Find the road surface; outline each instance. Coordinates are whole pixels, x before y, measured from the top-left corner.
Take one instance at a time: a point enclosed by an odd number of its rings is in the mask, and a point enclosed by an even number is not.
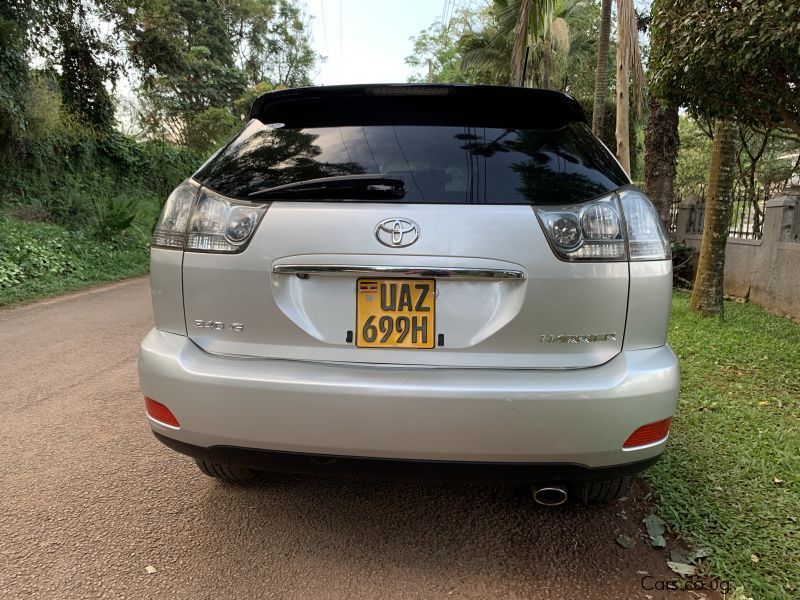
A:
[[[665,552],[649,548],[640,522],[646,511],[638,484],[630,499],[605,507],[538,508],[521,490],[493,487],[400,482],[331,480],[284,476],[238,488],[204,477],[189,459],[174,453],[153,439],[145,419],[136,373],[137,344],[153,325],[147,279],[137,279],[19,308],[0,311],[0,597],[7,598],[321,598],[364,599],[401,598],[630,598],[663,597],[663,593],[641,589],[644,570],[656,579],[670,579]],[[637,540],[629,551],[614,542],[621,532]]]

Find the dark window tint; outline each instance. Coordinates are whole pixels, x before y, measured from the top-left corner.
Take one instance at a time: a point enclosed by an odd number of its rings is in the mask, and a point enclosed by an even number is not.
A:
[[[423,203],[548,204],[580,202],[608,192],[629,182],[606,148],[596,140],[584,123],[575,122],[555,131],[479,127],[392,125],[293,128],[253,120],[237,138],[201,168],[195,177],[205,185],[228,197],[243,198],[262,189],[316,178],[365,173],[398,176],[406,181],[407,194],[400,202]]]

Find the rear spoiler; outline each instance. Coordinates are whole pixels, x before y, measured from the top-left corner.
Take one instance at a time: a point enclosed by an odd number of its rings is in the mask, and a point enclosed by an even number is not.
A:
[[[464,85],[378,84],[297,88],[265,93],[252,104],[250,117],[266,123],[280,122],[288,126],[304,127],[345,125],[412,124],[467,125],[471,126],[528,128],[535,129],[559,129],[572,122],[588,122],[580,104],[571,96],[558,91],[502,86]]]

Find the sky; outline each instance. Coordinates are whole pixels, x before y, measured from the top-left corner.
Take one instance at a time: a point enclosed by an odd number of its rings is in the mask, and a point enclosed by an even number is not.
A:
[[[327,59],[318,67],[318,72],[314,78],[315,83],[325,85],[360,83],[372,83],[405,82],[413,71],[405,64],[404,58],[411,53],[413,45],[410,39],[442,16],[445,5],[462,4],[462,0],[306,0],[307,11],[312,18],[312,36],[314,49]]]

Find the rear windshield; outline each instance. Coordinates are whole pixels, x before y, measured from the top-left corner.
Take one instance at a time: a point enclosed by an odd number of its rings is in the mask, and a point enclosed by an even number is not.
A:
[[[606,193],[628,183],[628,179],[610,153],[592,134],[583,122],[574,122],[556,130],[424,125],[362,125],[307,127],[289,127],[281,123],[264,123],[254,118],[232,142],[204,165],[194,177],[201,183],[226,196],[246,199],[252,193],[271,187],[324,177],[358,174],[378,174],[403,178],[407,191],[402,203],[513,204],[541,205],[581,202]]]

